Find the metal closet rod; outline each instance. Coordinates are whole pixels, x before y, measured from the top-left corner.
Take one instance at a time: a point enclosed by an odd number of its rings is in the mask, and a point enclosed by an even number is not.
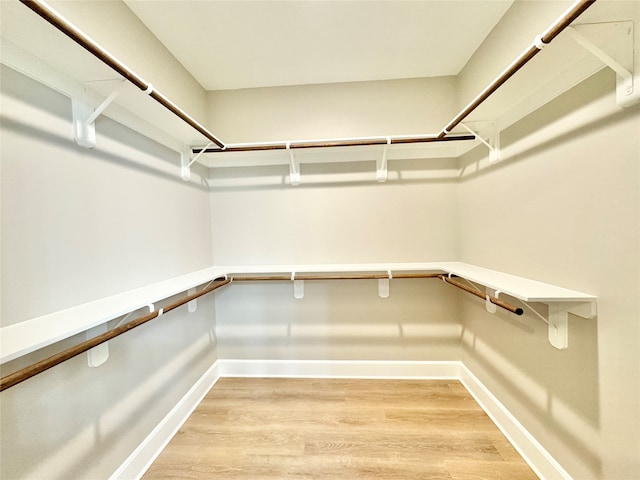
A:
[[[49,357],[17,371],[13,373],[0,378],[0,392],[18,384],[30,378],[91,349],[99,345],[133,329],[185,304],[230,283],[231,279],[216,279],[208,286],[199,292],[184,297],[166,306],[130,321],[109,331],[71,347]]]
[[[151,83],[146,81],[114,56],[43,1],[39,0],[19,0],[26,6],[99,59],[166,108],[219,147],[224,149],[224,143],[197,121],[160,92],[154,89]]]
[[[226,151],[243,152],[269,150],[280,150],[290,148],[307,148],[394,144],[444,141],[449,140],[472,140],[476,136],[455,136],[447,137],[453,129],[537,54],[545,45],[549,43],[597,0],[578,0],[558,19],[524,52],[499,76],[474,99],[436,135],[429,136],[368,139],[360,139],[275,143],[226,145],[194,119],[159,92],[154,90],[151,84],[143,79],[44,2],[40,0],[19,0],[32,10],[157,101],[220,148],[214,149],[204,148],[205,153],[228,152]],[[204,149],[194,149],[193,153],[199,153]]]

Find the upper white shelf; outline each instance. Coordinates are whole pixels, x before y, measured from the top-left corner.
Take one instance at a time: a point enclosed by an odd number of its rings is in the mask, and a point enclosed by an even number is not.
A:
[[[0,363],[4,363],[109,321],[136,310],[225,275],[253,273],[257,274],[308,273],[343,273],[388,272],[394,273],[409,272],[442,273],[459,276],[527,302],[541,302],[549,304],[577,304],[590,306],[586,314],[576,311],[578,315],[589,316],[598,297],[560,287],[459,262],[427,262],[421,263],[316,264],[221,266],[212,267],[129,291],[35,318],[0,329]]]

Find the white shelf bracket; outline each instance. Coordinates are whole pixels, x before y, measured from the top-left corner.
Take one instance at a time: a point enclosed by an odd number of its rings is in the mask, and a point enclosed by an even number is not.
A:
[[[193,299],[195,300],[192,300],[187,303],[188,311],[190,313],[194,313],[197,309],[197,299]],[[187,291],[189,296],[195,294],[197,290],[195,289],[197,288],[192,288]]]
[[[634,21],[625,21],[605,24],[581,25],[574,27],[569,27],[565,30],[571,38],[606,65],[616,72],[616,101],[619,106],[625,108],[630,107],[640,102],[640,73],[634,63]],[[598,45],[588,38],[588,36],[597,36],[602,29],[608,27],[616,30],[616,42],[603,48]]]
[[[190,163],[189,162],[190,149],[185,148],[180,154],[181,176],[182,180],[186,181],[186,182],[190,181],[191,177]]]
[[[79,145],[86,148],[94,148],[96,144],[95,125],[95,121],[114,100],[115,100],[122,90],[126,82],[123,80],[118,86],[95,110],[83,99],[74,97],[72,100],[72,119],[74,127],[74,141]]]
[[[286,146],[286,150],[287,150],[289,154],[290,164],[290,183],[292,186],[296,186],[300,184],[301,178],[300,172],[299,165],[296,161],[294,155],[290,142],[287,142]]]
[[[295,272],[292,272],[291,279],[293,281],[294,289],[294,298],[299,299],[305,298],[304,297],[304,280],[296,280],[295,277]]]
[[[106,362],[109,356],[109,350],[108,341],[98,345],[87,351],[87,358],[88,366],[92,368],[98,367]],[[103,323],[84,332],[87,340],[89,340],[103,333],[107,332],[107,323]]]
[[[501,159],[500,140],[500,132],[494,129],[492,136],[487,140],[485,139],[475,131],[463,123],[458,124],[468,132],[473,135],[488,148],[489,152],[489,161],[492,163],[499,161]]]
[[[485,308],[488,313],[495,314],[497,311],[497,305],[491,302],[490,300],[490,296],[497,298],[499,297],[500,291],[495,291],[492,289],[486,286],[485,290],[486,294],[485,299]]]
[[[391,143],[391,137],[386,138],[387,141],[383,148],[381,158],[377,161],[376,176],[376,180],[382,183],[386,182],[388,178],[387,159],[388,147]]]
[[[387,270],[388,278],[384,279],[378,279],[378,294],[380,298],[388,298],[390,293],[390,281],[393,277],[391,271],[392,270]]]
[[[191,167],[206,151],[209,148],[213,145],[213,142],[209,142],[193,159],[189,160],[190,156],[191,148],[185,148],[181,155],[181,178],[185,181],[190,181],[191,177]]]
[[[521,300],[521,304],[538,317],[548,325],[548,339],[551,345],[558,349],[568,349],[568,314],[571,313],[586,318],[594,318],[597,313],[597,309],[596,302],[546,302],[548,309],[548,318],[546,318],[526,302]]]

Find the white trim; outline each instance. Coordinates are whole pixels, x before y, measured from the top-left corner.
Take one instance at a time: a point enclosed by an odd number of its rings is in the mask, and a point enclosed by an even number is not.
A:
[[[280,377],[303,378],[362,378],[373,379],[377,378],[398,379],[459,379],[461,363],[454,361],[337,361],[313,360],[296,361],[290,360],[243,360],[225,359],[219,360],[221,377]]]
[[[221,376],[218,362],[216,361],[193,386],[121,465],[109,478],[109,480],[123,480],[140,479],[204,398]]]
[[[153,462],[219,378],[226,377],[350,378],[365,379],[420,379],[459,380],[537,475],[544,480],[571,480],[572,478],[562,467],[470,370],[460,361],[361,361],[289,360],[253,360],[219,359],[212,366],[108,480],[140,479]]]
[[[573,480],[570,475],[515,417],[461,361],[461,367],[459,380],[496,425],[532,469],[541,479],[552,480]]]

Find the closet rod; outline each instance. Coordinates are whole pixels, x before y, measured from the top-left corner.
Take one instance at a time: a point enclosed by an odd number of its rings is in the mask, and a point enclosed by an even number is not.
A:
[[[328,275],[294,274],[294,280],[350,280],[373,279],[390,279],[388,272],[383,274],[330,274]],[[265,276],[252,275],[240,276],[232,275],[231,277],[234,282],[243,281],[292,281],[292,275],[263,275]],[[441,274],[421,273],[399,273],[392,274],[391,278],[396,279],[438,278]]]
[[[597,0],[577,0],[540,36],[536,39],[532,45],[524,52],[510,65],[506,69],[457,115],[448,123],[438,135],[438,138],[445,138],[453,129],[519,70],[535,56],[544,46],[550,42],[576,19]]]
[[[0,378],[0,392],[18,384],[63,362],[89,350],[94,347],[114,338],[158,317],[187,303],[230,283],[231,279],[216,279],[208,286],[199,292],[189,295],[163,307],[161,310],[156,310],[126,323],[111,330],[62,351],[49,357],[17,371],[13,373]]]
[[[517,315],[523,315],[523,309],[519,307],[516,307],[506,302],[495,297],[474,289],[466,285],[455,280],[447,275],[440,274],[437,276],[446,282],[478,297],[484,300],[488,297],[490,302]]]
[[[103,62],[151,97],[219,147],[224,150],[223,142],[159,91],[155,90],[151,83],[147,82],[83,32],[43,1],[39,0],[19,0],[26,6]]]
[[[307,148],[339,147],[362,146],[371,146],[391,144],[425,143],[449,141],[455,141],[474,140],[476,135],[457,135],[440,138],[434,135],[427,136],[411,136],[360,138],[321,140],[306,140],[286,142],[278,142],[247,144],[227,144],[224,149],[218,148],[193,148],[192,153],[196,154],[201,153],[204,149],[204,153],[265,151],[270,150],[302,149]]]

